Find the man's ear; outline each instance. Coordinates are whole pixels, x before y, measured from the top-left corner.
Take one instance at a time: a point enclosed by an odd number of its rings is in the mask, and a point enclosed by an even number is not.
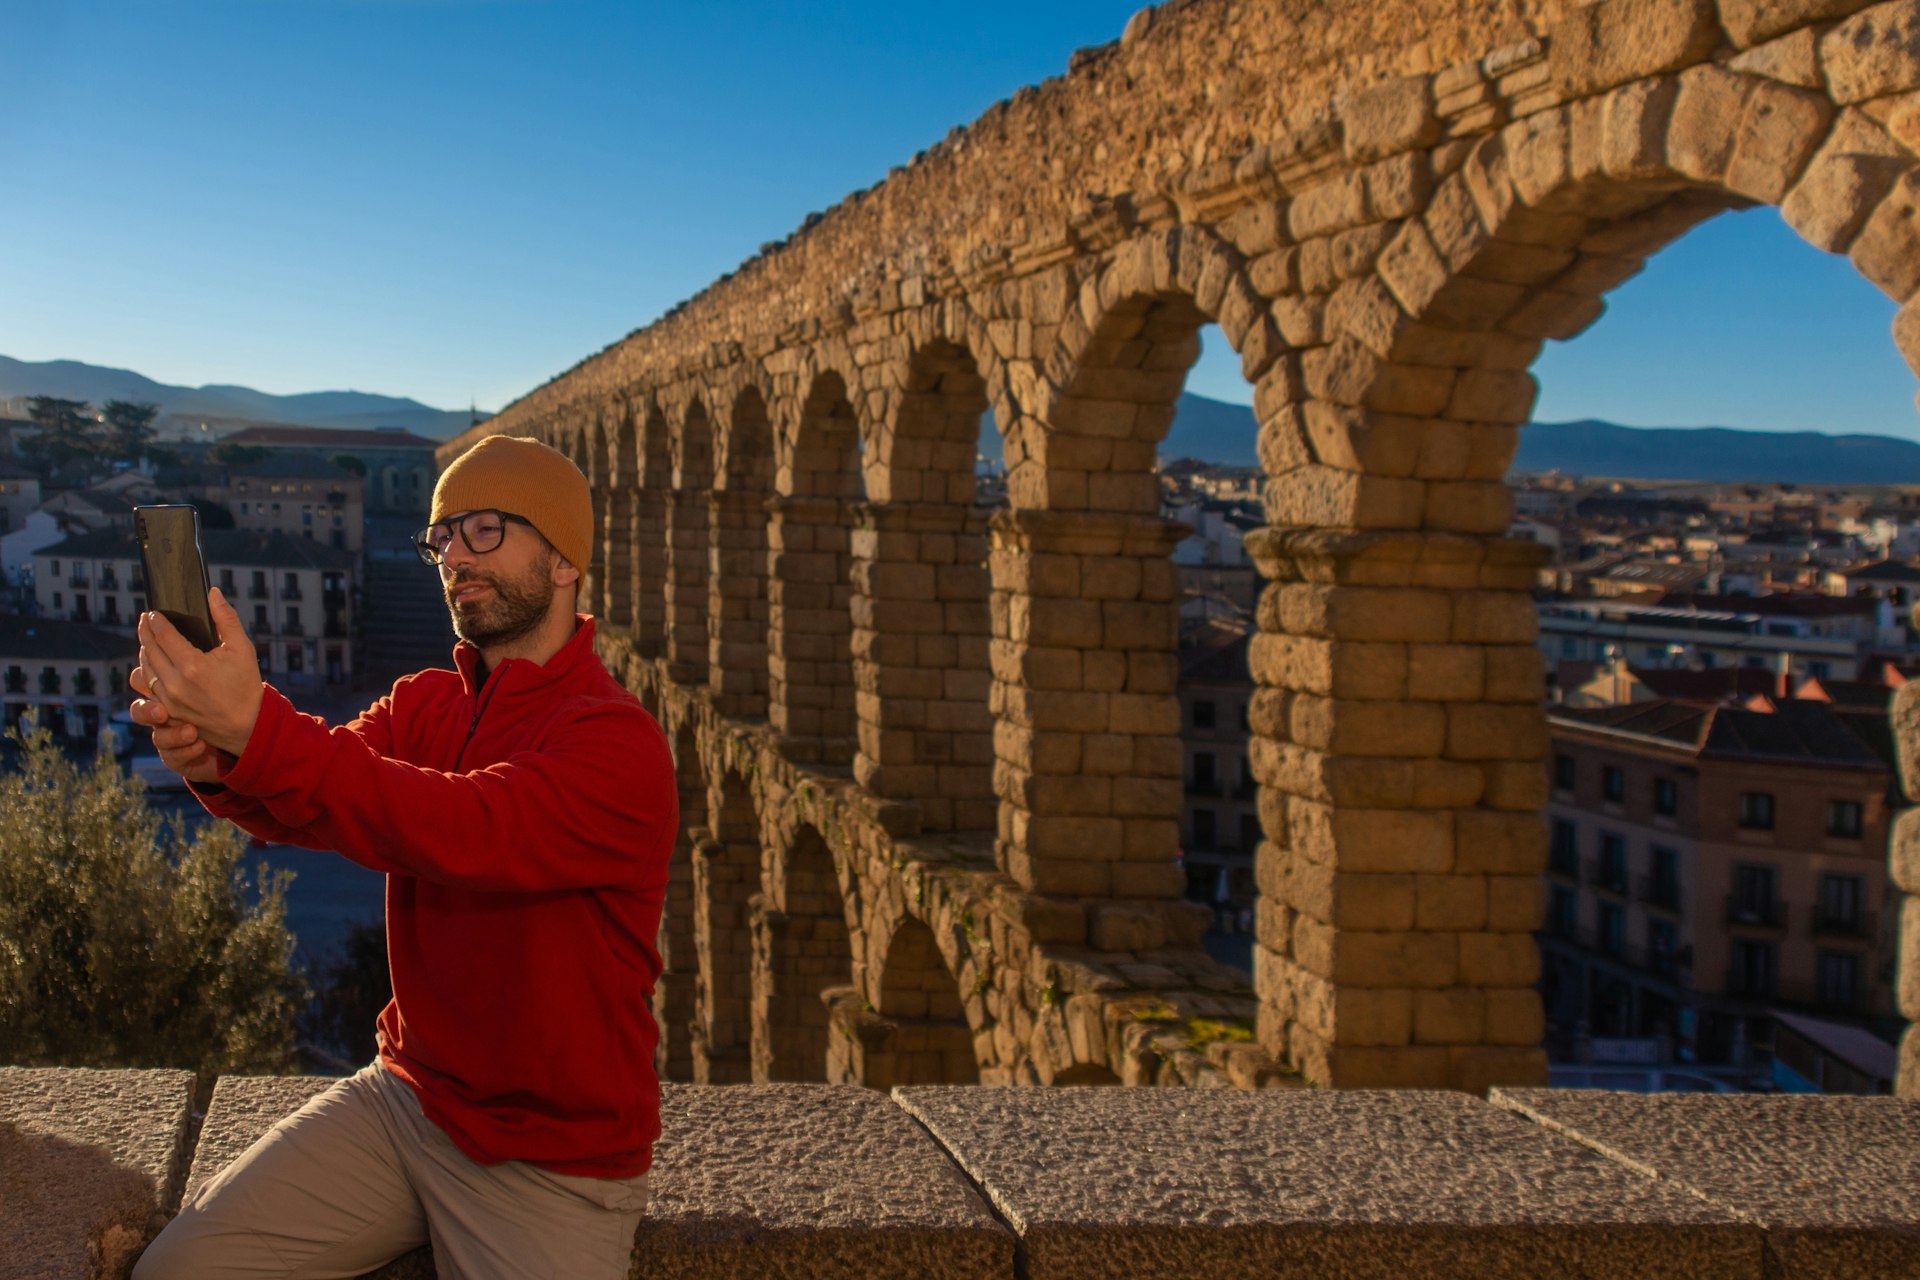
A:
[[[556,554],[554,558],[551,580],[554,586],[563,586],[577,582],[581,576],[580,570],[571,564],[569,560],[562,555]]]

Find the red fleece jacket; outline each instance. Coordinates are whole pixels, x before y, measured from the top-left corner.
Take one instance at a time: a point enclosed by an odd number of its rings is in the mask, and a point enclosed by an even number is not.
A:
[[[454,652],[459,671],[429,670],[403,679],[355,721],[338,729],[297,711],[270,686],[251,737],[217,790],[199,792],[207,809],[268,840],[336,852],[387,875],[386,924],[395,996],[378,1021],[383,1063],[415,1089],[426,1113],[462,1151],[480,1163],[524,1160],[556,1172],[613,1178],[645,1172],[659,1131],[659,1088],[652,1061],[659,1037],[649,1002],[662,966],[656,943],[679,814],[670,749],[655,720],[607,672],[592,650],[593,620],[584,617],[568,644],[544,665],[509,659],[476,687],[478,651],[463,641]]]

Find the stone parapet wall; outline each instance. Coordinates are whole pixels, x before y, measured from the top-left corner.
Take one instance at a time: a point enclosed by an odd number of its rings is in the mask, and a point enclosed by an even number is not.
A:
[[[1529,591],[1538,550],[1506,540],[1513,500],[1503,478],[1537,391],[1528,369],[1546,340],[1576,336],[1648,257],[1709,216],[1763,202],[1900,303],[1894,345],[1920,371],[1920,0],[1610,0],[1593,6],[1188,1],[1142,12],[1117,45],[1078,57],[1069,75],[1019,95],[670,314],[526,397],[443,452],[503,430],[548,440],[577,458],[595,486],[608,550],[586,600],[634,687],[700,736],[706,826],[726,793],[753,792],[763,881],[815,798],[830,796],[851,960],[833,1018],[866,1039],[835,1062],[896,1062],[871,1043],[890,947],[911,920],[948,964],[983,1079],[1049,1077],[1042,1061],[1095,1071],[1093,994],[1203,989],[1181,863],[1175,528],[1160,519],[1156,457],[1205,325],[1216,324],[1252,389],[1267,527],[1247,542],[1268,584],[1258,610],[1249,729],[1261,828],[1252,1020],[1230,1007],[1172,1017],[1223,1024],[1232,1052],[1148,1033],[1163,1056],[1151,1071],[1108,1053],[1099,1071],[1156,1079],[1219,1055],[1246,1081],[1291,1071],[1328,1085],[1463,1088],[1544,1081],[1536,946],[1545,858],[1542,677]],[[1007,507],[986,517],[972,470],[977,421],[985,411],[1004,443]],[[704,953],[718,985],[774,952],[749,922],[737,954]],[[1075,950],[1131,956],[1132,976],[1047,968]],[[778,920],[743,903],[712,901],[727,920]]]
[[[1920,1273],[1920,1102],[1894,1099],[1615,1094],[1540,1090],[1496,1091],[1489,1102],[1452,1092],[1016,1090],[943,1086],[876,1090],[828,1085],[666,1085],[651,1180],[652,1204],[635,1240],[632,1275],[697,1278],[921,1276],[959,1280],[1260,1276],[1392,1280],[1411,1275],[1482,1280],[1669,1276],[1758,1280],[1777,1276],[1872,1280]],[[58,1280],[122,1280],[148,1234],[272,1126],[333,1082],[311,1077],[222,1077],[193,1144],[186,1073],[2,1069],[0,1081],[0,1276]],[[415,1280],[434,1274],[423,1249],[374,1273],[382,1280]]]

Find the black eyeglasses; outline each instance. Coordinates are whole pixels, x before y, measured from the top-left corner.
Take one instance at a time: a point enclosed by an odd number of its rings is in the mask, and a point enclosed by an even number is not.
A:
[[[414,535],[413,542],[416,553],[423,563],[438,567],[451,544],[456,527],[467,548],[475,554],[483,554],[498,548],[504,539],[506,525],[511,522],[531,527],[531,522],[522,517],[496,510],[477,510],[427,526]]]

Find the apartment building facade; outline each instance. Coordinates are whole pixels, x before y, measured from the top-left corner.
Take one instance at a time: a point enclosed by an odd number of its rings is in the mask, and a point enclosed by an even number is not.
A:
[[[61,619],[0,614],[0,699],[7,727],[18,726],[30,711],[57,736],[77,743],[95,742],[115,711],[125,707],[130,699],[125,677],[137,663],[137,645],[131,636]]]
[[[280,532],[202,529],[201,540],[210,578],[239,612],[254,643],[263,674],[292,687],[345,683],[353,674],[354,555],[313,540]],[[39,616],[86,624],[129,635],[147,603],[137,540],[131,530],[105,529],[70,538],[35,552],[35,599]]]
[[[257,462],[230,466],[226,499],[239,530],[309,539],[357,555],[363,550],[365,522],[364,481],[354,472],[310,451],[287,451]]]
[[[1850,715],[1825,702],[1781,700],[1763,709],[1661,700],[1551,713],[1549,913],[1542,934],[1543,994],[1556,1035],[1670,1036],[1699,1062],[1725,1061],[1755,1019],[1781,1007],[1863,1025],[1893,1015],[1894,929],[1885,849],[1896,789],[1884,748],[1885,716]]]

